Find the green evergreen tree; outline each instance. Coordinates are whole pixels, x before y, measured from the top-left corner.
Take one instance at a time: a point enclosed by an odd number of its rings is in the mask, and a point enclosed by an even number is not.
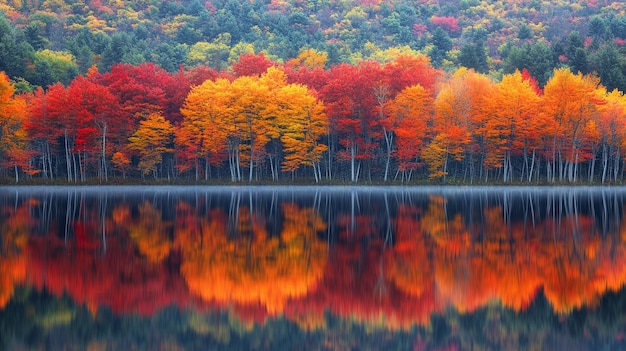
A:
[[[24,28],[24,34],[28,43],[32,46],[34,50],[39,50],[44,49],[45,45],[45,40],[41,34],[41,27],[37,23],[33,22]]]
[[[478,41],[480,42],[476,42],[465,44],[462,48],[459,57],[459,64],[464,67],[473,69],[477,72],[482,73],[488,73],[487,50],[485,46],[483,41]]]
[[[519,28],[517,37],[521,40],[531,39],[532,37],[532,32],[529,26],[525,24],[522,24]]]
[[[111,41],[104,50],[102,54],[102,60],[100,64],[100,69],[103,71],[107,71],[111,69],[111,67],[117,63],[123,62],[124,56],[131,51],[131,40],[130,36],[126,33],[122,32],[123,33],[116,33],[111,36]]]
[[[532,44],[528,43],[521,47],[513,45],[508,47],[507,57],[505,57],[504,68],[505,73],[512,73],[516,70],[523,70],[525,67],[533,77],[534,76],[542,86],[548,81],[556,65],[556,61],[551,47],[541,42]]]
[[[452,42],[447,32],[446,32],[438,26],[432,33],[431,45],[432,43],[433,47],[430,53],[430,57],[432,62],[435,67],[440,67],[442,63],[443,59],[447,57],[447,52],[452,49]]]
[[[34,53],[32,46],[26,42],[18,42],[16,38],[16,33],[14,29],[8,21],[3,15],[0,15],[0,71],[6,72],[8,76],[14,78],[19,77],[23,77],[26,69],[26,65],[28,61],[31,61]]]
[[[589,61],[586,49],[581,48],[577,48],[573,56],[570,60],[570,66],[573,72],[580,72],[584,74],[589,73]]]
[[[602,83],[608,90],[612,90],[616,88],[621,91],[625,91],[626,87],[626,75],[624,74],[626,70],[626,65],[622,57],[615,46],[612,44],[605,44],[591,57],[591,70],[597,73]]]

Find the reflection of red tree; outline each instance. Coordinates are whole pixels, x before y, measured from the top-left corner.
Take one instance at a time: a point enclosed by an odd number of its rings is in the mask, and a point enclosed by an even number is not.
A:
[[[616,291],[626,282],[626,267],[625,263],[626,243],[616,238],[603,238],[595,231],[593,218],[582,214],[553,219],[549,218],[532,226],[526,225],[522,222],[505,223],[502,207],[497,206],[484,209],[484,221],[480,240],[475,239],[454,255],[450,255],[449,245],[437,240],[432,253],[438,297],[444,304],[452,306],[461,311],[472,311],[496,300],[500,301],[503,305],[519,311],[527,307],[534,299],[538,291],[542,290],[556,312],[567,313],[576,308],[595,303],[607,290]]]
[[[79,304],[84,304],[95,312],[100,305],[110,307],[115,313],[127,313],[132,312],[147,316],[169,305],[188,306],[202,306],[207,304],[191,297],[184,281],[177,272],[170,269],[169,262],[151,263],[139,255],[137,249],[126,236],[112,235],[103,237],[92,233],[98,233],[96,223],[77,221],[72,226],[74,235],[66,239],[52,234],[43,236],[31,236],[27,249],[28,282],[40,290],[44,289],[57,296],[68,294]],[[176,260],[176,254],[171,254],[168,260]],[[113,223],[107,223],[107,226],[115,228]]]
[[[593,219],[587,216],[579,216],[573,217],[568,215],[554,225],[547,223],[542,227],[543,237],[552,239],[543,243],[538,264],[542,267],[540,271],[545,295],[557,312],[564,313],[571,312],[573,309],[595,304],[604,293],[610,288],[604,278],[605,272],[598,268],[608,264],[615,268],[614,272],[623,277],[626,272],[626,265],[619,266],[614,258],[622,256],[626,246],[622,243],[616,243],[614,247],[609,240],[603,240],[593,227]],[[621,286],[626,280],[622,280]]]
[[[383,241],[378,239],[363,240],[363,235],[357,234],[354,240],[339,244],[334,249],[323,279],[315,290],[302,299],[290,302],[285,309],[285,316],[302,324],[319,325],[326,310],[341,317],[355,319],[364,323],[391,328],[409,328],[416,324],[428,324],[431,314],[441,310],[435,298],[433,284],[424,284],[418,296],[412,296],[400,290],[391,280],[385,266],[387,262],[386,252],[394,249],[390,248],[383,250]],[[365,232],[372,231],[369,227],[359,226]],[[399,247],[403,251],[407,243],[402,243]]]
[[[416,208],[411,206],[401,205],[396,220],[396,232],[394,245],[392,250],[387,251],[386,260],[390,278],[396,285],[401,290],[412,296],[420,296],[426,291],[432,290],[434,279],[432,261],[430,260],[429,253],[432,249],[432,242],[428,242],[423,233],[417,216],[418,212]]]
[[[15,257],[4,257],[0,258],[0,276],[0,309],[6,306],[13,294],[15,285],[23,281],[26,275],[25,257],[20,255]]]

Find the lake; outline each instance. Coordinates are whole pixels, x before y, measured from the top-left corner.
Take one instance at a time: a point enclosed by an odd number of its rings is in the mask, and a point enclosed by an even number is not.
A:
[[[0,349],[5,350],[357,350],[503,350],[532,349],[575,350],[626,349],[626,223],[624,219],[626,187],[108,187],[0,187]]]

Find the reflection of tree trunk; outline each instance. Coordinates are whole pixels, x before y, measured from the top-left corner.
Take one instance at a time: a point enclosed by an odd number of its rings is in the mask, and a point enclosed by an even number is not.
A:
[[[78,194],[73,191],[69,191],[67,195],[67,199],[66,214],[65,222],[64,237],[65,245],[67,245],[69,237],[72,233],[71,232],[72,226],[72,222],[76,215],[76,209],[80,208],[80,204],[82,200],[78,204]]]
[[[392,220],[389,206],[388,195],[386,191],[384,194],[385,207],[386,211],[386,230],[384,242],[384,248],[388,245],[392,245],[393,237]]]
[[[103,251],[106,252],[107,248],[106,233],[106,211],[108,199],[108,194],[104,193],[104,201],[101,200],[100,203],[101,208],[100,211],[101,227],[101,231],[103,247]]]
[[[516,247],[516,242],[513,233],[511,216],[512,216],[513,201],[511,193],[509,191],[505,191],[503,196],[504,196],[503,210],[504,220],[504,225],[506,226],[508,242],[509,242],[509,253],[512,259],[515,261]]]
[[[248,193],[249,197],[249,203],[250,221],[250,228],[253,228],[254,209],[253,204],[252,192],[250,189]]]
[[[50,222],[52,217],[52,213],[53,203],[53,194],[46,194],[42,204],[42,216],[39,227],[37,233],[47,233],[50,227]],[[16,198],[16,209],[17,207],[17,196]]]
[[[227,231],[230,237],[236,236],[237,235],[239,219],[239,210],[241,197],[241,193],[237,191],[231,192],[231,196],[229,210],[228,222]]]
[[[333,229],[332,223],[334,223],[333,215],[334,211],[334,209],[332,206],[332,196],[327,194],[326,199],[326,212],[327,216],[326,220],[327,226],[327,244],[329,248],[331,244],[332,232],[332,227]]]

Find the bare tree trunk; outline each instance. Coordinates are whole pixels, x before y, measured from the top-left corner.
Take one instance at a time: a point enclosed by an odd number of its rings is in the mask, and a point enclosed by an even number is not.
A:
[[[393,143],[393,135],[390,131],[389,133],[384,127],[383,131],[385,138],[387,149],[386,157],[385,170],[384,177],[384,181],[387,182],[388,178],[390,163],[391,156]]]
[[[531,182],[532,180],[534,164],[535,164],[535,149],[533,149],[532,157],[531,162],[530,168],[528,176],[528,182]]]
[[[106,142],[107,124],[105,123],[103,128],[102,137],[101,163],[102,171],[104,175],[105,182],[109,181],[108,180],[108,173],[106,155]]]
[[[606,145],[606,143],[604,143],[603,146],[603,151],[602,155],[603,161],[602,159],[603,164],[602,171],[602,175],[601,180],[602,184],[604,184],[606,180],[607,173],[608,167],[608,153]]]
[[[65,129],[64,134],[64,141],[66,160],[66,170],[67,174],[68,182],[72,182],[72,167],[71,156],[69,148],[69,143],[68,138],[67,129]]]

